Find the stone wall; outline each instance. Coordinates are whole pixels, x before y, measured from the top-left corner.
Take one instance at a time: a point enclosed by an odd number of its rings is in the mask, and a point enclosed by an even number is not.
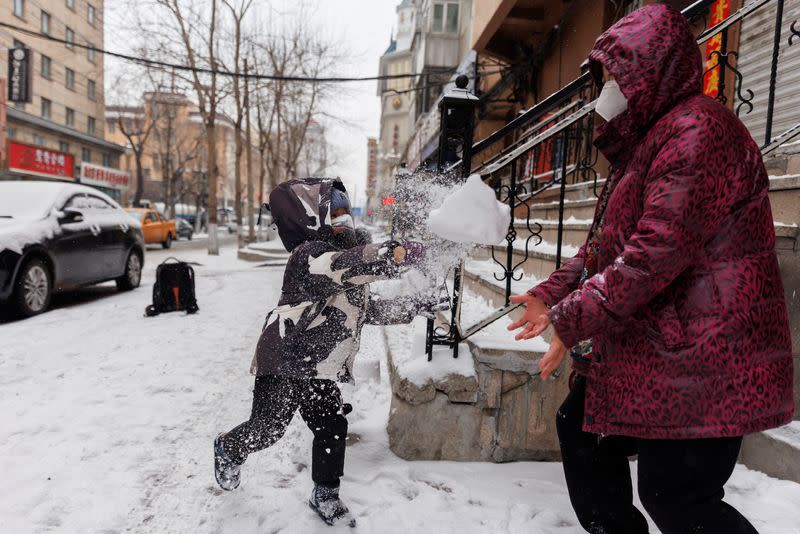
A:
[[[485,347],[468,343],[477,375],[468,377],[450,374],[446,378],[420,386],[400,376],[389,355],[392,391],[393,395],[388,426],[390,449],[400,457],[409,460],[491,461],[500,462],[523,460],[560,460],[560,453],[555,428],[556,411],[566,396],[568,390],[566,364],[557,378],[543,382],[538,375],[538,362],[543,354]]]

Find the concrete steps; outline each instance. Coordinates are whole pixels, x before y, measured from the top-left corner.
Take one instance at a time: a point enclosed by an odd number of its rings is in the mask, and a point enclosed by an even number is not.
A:
[[[542,226],[540,234],[543,241],[552,244],[556,244],[558,239],[558,220],[533,220],[530,226],[524,221],[518,220],[515,223],[515,229],[519,238],[525,239],[530,233],[530,229],[536,230],[535,222]],[[591,221],[588,219],[579,221],[575,219],[571,221],[566,218],[563,227],[563,244],[578,248],[584,244],[591,227]]]
[[[772,207],[774,220],[786,223],[793,223],[800,224],[800,206],[797,201],[800,190],[800,155],[794,168],[776,167],[771,169],[769,194]],[[599,195],[606,180],[598,180],[596,187],[594,182],[589,182],[567,185],[565,189],[565,219],[572,215],[579,219],[591,219],[594,211],[583,209],[596,200],[595,193]],[[560,191],[559,186],[553,186],[536,196],[531,202],[533,218],[557,220]],[[552,205],[555,205],[555,217],[538,215],[540,210],[545,210],[552,215]],[[519,212],[516,217],[524,217]],[[583,217],[578,213],[587,214]]]
[[[515,218],[520,219],[530,218],[531,219],[558,220],[559,212],[559,203],[557,197],[556,200],[543,202],[538,198],[531,204],[528,217],[528,210],[523,207],[515,209]],[[594,198],[579,200],[565,200],[564,209],[564,220],[568,219],[573,216],[576,219],[592,219],[594,215],[595,207],[597,200]]]
[[[750,468],[763,472],[770,476],[800,483],[800,421],[796,421],[786,426],[751,435],[745,437],[740,455],[739,461]]]

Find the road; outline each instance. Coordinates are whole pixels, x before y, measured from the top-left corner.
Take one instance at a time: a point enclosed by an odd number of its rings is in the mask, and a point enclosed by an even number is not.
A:
[[[54,295],[51,304],[50,311],[54,310],[76,306],[108,298],[112,298],[119,293],[116,288],[115,284],[111,282]],[[145,269],[154,269],[154,266],[170,257],[176,257],[180,259],[182,254],[189,253],[196,253],[207,249],[207,237],[199,237],[189,241],[185,239],[173,242],[171,249],[164,249],[159,245],[148,245],[145,252]],[[236,244],[238,238],[233,234],[219,232],[219,247],[230,247]],[[5,323],[14,322],[20,320],[12,314],[6,313],[0,315],[0,325]]]

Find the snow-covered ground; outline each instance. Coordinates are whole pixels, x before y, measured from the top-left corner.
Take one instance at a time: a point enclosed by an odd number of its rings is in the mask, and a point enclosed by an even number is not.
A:
[[[282,269],[237,261],[235,248],[227,244],[218,258],[207,257],[202,251],[149,250],[143,287],[125,295],[106,288],[87,290],[83,303],[61,307],[36,318],[0,324],[0,529],[4,533],[52,532],[217,533],[322,533],[352,530],[325,527],[305,504],[312,485],[309,471],[311,434],[297,416],[282,441],[269,450],[253,455],[243,467],[243,483],[235,492],[225,493],[216,488],[212,470],[212,438],[248,417],[251,399],[250,358],[266,311],[277,301]],[[391,402],[381,329],[369,326],[364,331],[362,351],[355,369],[359,384],[342,388],[355,410],[349,417],[351,437],[342,492],[358,520],[357,533],[475,533],[520,532],[541,534],[581,532],[569,504],[559,463],[496,464],[404,461],[390,453],[385,427]],[[739,466],[727,488],[729,501],[742,510],[763,534],[800,534],[800,485],[770,478]],[[176,313],[145,319],[142,312],[149,299],[155,264],[170,254],[204,264],[196,267],[199,313],[191,317]]]

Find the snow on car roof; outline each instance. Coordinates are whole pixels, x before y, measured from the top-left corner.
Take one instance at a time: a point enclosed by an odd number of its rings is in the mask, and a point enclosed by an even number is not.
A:
[[[98,190],[81,184],[50,181],[0,181],[0,217],[7,217],[23,219],[43,218],[55,204],[65,200],[69,196],[81,192],[90,193],[99,197],[115,206],[119,206],[112,198]]]

